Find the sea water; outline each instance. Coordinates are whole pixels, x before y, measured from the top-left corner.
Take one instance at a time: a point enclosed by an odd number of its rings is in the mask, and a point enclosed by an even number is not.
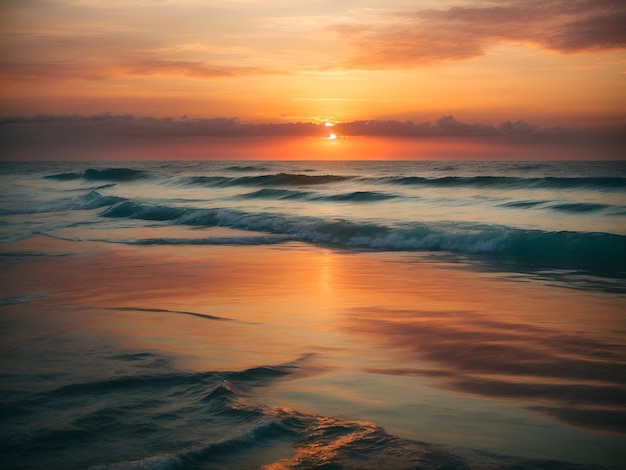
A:
[[[626,462],[626,333],[624,320],[626,285],[626,165],[622,162],[180,162],[1,163],[0,170],[0,260],[3,280],[0,289],[0,445],[4,468],[490,468],[617,468]]]

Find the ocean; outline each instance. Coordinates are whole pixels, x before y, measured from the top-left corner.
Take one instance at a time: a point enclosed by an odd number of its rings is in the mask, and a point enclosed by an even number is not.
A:
[[[0,162],[0,451],[2,468],[11,469],[525,469],[624,468],[626,458],[626,162],[290,161],[146,161],[138,162]]]

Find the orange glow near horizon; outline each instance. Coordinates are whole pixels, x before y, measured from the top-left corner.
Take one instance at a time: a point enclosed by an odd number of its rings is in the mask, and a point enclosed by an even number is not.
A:
[[[79,160],[318,160],[547,160],[589,159],[590,154],[599,159],[618,159],[622,156],[620,143],[613,144],[575,139],[568,143],[513,142],[497,138],[449,137],[433,137],[415,138],[335,135],[335,139],[327,136],[281,137],[214,137],[162,138],[101,141],[97,145],[81,143],[63,143],[18,147],[12,150],[4,149],[9,161],[22,159],[48,161]],[[602,145],[602,153],[597,150]]]
[[[35,8],[27,2],[11,2],[1,8],[0,40],[7,46],[0,50],[0,108],[10,115],[111,113],[174,118],[185,115],[194,117],[237,116],[244,122],[326,122],[329,128],[333,122],[374,119],[431,121],[443,115],[456,115],[461,121],[492,124],[520,119],[542,126],[556,126],[589,129],[625,126],[626,93],[623,68],[626,58],[622,43],[606,40],[614,29],[613,10],[580,2],[564,11],[565,0],[553,1],[545,15],[520,14],[531,8],[521,0],[512,0],[494,10],[478,0],[433,6],[425,0],[408,4],[403,0],[392,0],[362,7],[311,1],[288,5],[274,0],[227,4],[189,0],[141,5],[88,0],[79,2],[45,0]],[[584,21],[607,22],[603,31],[571,29]],[[521,22],[519,32],[505,29],[508,20]],[[440,30],[450,31],[442,38]]]

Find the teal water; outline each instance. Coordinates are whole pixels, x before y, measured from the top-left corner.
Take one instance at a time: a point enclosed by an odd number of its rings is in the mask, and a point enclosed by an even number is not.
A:
[[[5,468],[518,468],[619,468],[626,460],[626,366],[624,306],[626,287],[626,165],[621,162],[107,162],[38,163],[2,163],[0,167],[0,261],[5,280],[0,288],[1,363],[0,408],[0,443]]]

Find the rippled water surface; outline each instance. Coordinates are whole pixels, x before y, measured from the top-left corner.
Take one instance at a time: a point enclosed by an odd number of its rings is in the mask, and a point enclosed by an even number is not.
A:
[[[4,278],[0,286],[0,447],[5,468],[294,468],[619,468],[626,460],[626,342],[624,310],[626,287],[626,166],[619,162],[118,162],[0,164],[0,261]]]

